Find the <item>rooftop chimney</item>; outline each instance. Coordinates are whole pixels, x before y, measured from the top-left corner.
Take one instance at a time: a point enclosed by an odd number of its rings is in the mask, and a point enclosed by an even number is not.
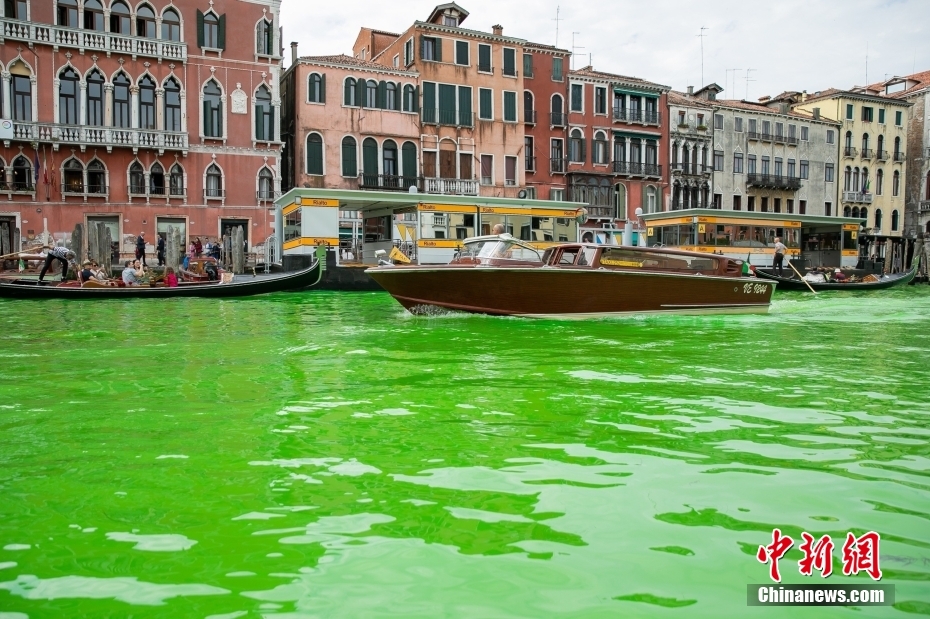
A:
[[[819,107],[815,107],[812,111],[814,120],[820,120],[820,109]]]
[[[497,25],[492,26],[492,33],[497,36],[502,36],[503,28],[501,25],[497,24]]]
[[[297,64],[298,54],[298,42],[291,42],[291,51],[292,65]]]
[[[694,93],[694,87],[692,86],[688,86],[687,89],[687,94],[689,95],[693,95]]]

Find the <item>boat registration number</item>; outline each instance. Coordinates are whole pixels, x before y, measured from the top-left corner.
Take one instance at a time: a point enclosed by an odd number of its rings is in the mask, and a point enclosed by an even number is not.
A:
[[[743,287],[743,294],[764,294],[769,290],[769,286],[764,284],[760,284],[746,283]]]

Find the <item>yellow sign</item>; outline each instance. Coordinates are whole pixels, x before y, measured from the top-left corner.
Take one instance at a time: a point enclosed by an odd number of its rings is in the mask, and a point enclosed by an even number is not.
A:
[[[285,216],[299,209],[301,205],[294,203],[282,208],[282,215]]]
[[[622,260],[617,260],[601,258],[600,264],[605,265],[612,266],[616,266],[633,267],[640,268],[643,266],[643,262],[630,261]]]
[[[461,242],[457,240],[447,239],[436,239],[422,240],[422,239],[418,241],[418,247],[425,248],[457,248],[461,246]]]
[[[401,251],[397,247],[393,247],[388,257],[393,261],[408,264],[411,262],[410,258],[408,257]]]
[[[475,213],[477,209],[477,205],[468,205],[464,206],[458,205],[449,205],[437,204],[419,203],[417,209],[421,211],[434,212],[467,213]]]
[[[857,239],[857,235],[858,235],[857,231],[852,231],[851,234],[851,239],[853,240]]]
[[[699,223],[713,223],[717,221],[716,218],[703,217],[699,217],[698,220]]]
[[[313,247],[326,246],[338,246],[339,242],[339,239],[335,237],[302,237],[298,239],[293,239],[284,243],[284,249],[291,249],[302,246],[309,246]]]
[[[860,228],[858,224],[844,224],[843,226],[843,230],[850,231],[856,231]]]
[[[705,233],[705,224],[699,224],[698,227],[698,233]]]
[[[302,199],[302,206],[319,207],[339,207],[339,200],[323,199]]]
[[[858,251],[856,250],[843,250],[842,252],[842,256],[845,257],[854,257],[858,256]]]
[[[654,235],[654,231],[653,227],[647,227],[647,236],[652,236]]]

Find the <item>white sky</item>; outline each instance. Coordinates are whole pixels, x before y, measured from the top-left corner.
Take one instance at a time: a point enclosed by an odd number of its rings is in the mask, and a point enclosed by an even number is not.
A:
[[[570,50],[575,31],[575,69],[587,65],[590,52],[595,69],[639,77],[681,90],[701,82],[700,26],[706,26],[704,42],[704,83],[716,82],[726,89],[721,98],[746,98],[746,69],[754,69],[747,89],[750,100],[788,90],[816,91],[830,87],[847,88],[865,83],[867,45],[869,83],[930,68],[930,0],[714,0],[710,2],[687,2],[683,0],[613,0],[509,2],[490,0],[462,0],[457,3],[471,13],[462,26],[488,32],[493,24],[503,24],[504,34],[546,44],[556,44],[556,7],[561,5],[558,45]],[[290,63],[290,41],[299,41],[299,55],[349,54],[361,26],[400,33],[416,20],[425,20],[438,0],[327,0],[284,0],[282,11],[286,65]]]

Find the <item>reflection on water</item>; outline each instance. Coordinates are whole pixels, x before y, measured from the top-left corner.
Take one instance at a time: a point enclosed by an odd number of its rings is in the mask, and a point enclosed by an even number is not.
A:
[[[780,294],[768,316],[646,317],[571,323],[466,316],[410,317],[386,295],[312,293],[236,301],[185,300],[99,303],[1,303],[0,442],[0,617],[90,616],[267,617],[744,617],[746,584],[764,582],[768,571],[753,558],[776,526],[791,536],[880,531],[884,580],[897,585],[896,607],[867,609],[875,617],[930,612],[930,396],[930,290],[914,287],[873,296]],[[779,609],[766,611],[769,616],[841,617],[848,609]],[[786,582],[808,582],[792,564],[802,556],[793,548],[781,565]]]

